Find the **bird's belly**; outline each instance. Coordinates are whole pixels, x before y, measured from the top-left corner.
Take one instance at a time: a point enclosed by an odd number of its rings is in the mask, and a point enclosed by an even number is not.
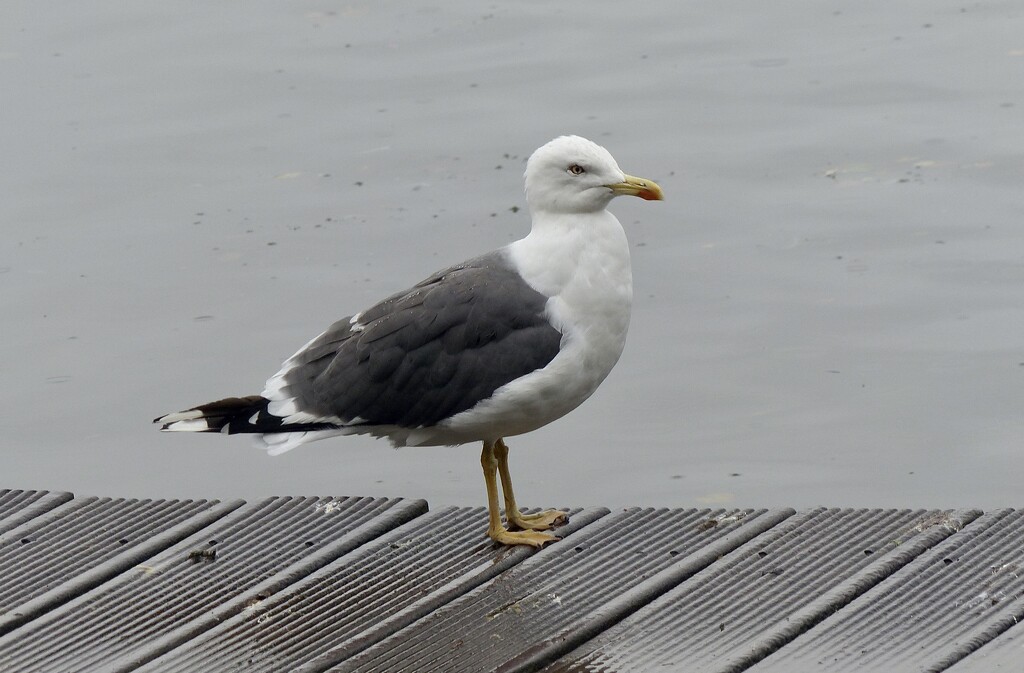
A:
[[[465,438],[460,441],[490,440],[526,433],[537,429],[567,414],[589,398],[614,367],[623,349],[628,325],[628,306],[624,319],[589,328],[567,338],[558,355],[545,367],[513,381],[496,390],[492,396],[466,411],[456,415],[440,424],[446,431]]]

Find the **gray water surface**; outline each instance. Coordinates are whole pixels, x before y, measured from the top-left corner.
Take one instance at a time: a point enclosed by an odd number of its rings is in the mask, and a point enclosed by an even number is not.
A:
[[[477,446],[396,450],[369,438],[335,438],[271,459],[240,437],[159,434],[149,421],[160,414],[227,395],[258,393],[282,360],[333,321],[442,267],[516,239],[530,228],[522,196],[522,163],[534,148],[561,133],[583,134],[609,147],[625,171],[659,181],[669,199],[662,204],[620,199],[612,205],[634,244],[635,307],[629,342],[617,369],[587,404],[552,426],[510,441],[520,500],[545,505],[1021,506],[1024,421],[1024,10],[1018,2],[875,2],[555,3],[235,2],[202,3],[14,0],[0,5],[0,229],[0,486],[148,497],[255,497],[274,494],[356,494],[425,497],[434,505],[483,503]]]

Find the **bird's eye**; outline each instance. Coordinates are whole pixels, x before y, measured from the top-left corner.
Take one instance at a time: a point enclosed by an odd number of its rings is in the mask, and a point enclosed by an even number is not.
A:
[[[580,175],[585,173],[585,169],[577,164],[573,164],[568,167],[567,171],[573,175]]]

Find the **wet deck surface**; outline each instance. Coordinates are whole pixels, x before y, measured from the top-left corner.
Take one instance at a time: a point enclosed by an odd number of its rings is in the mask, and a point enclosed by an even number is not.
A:
[[[343,497],[281,497],[255,502],[100,498],[41,491],[0,490],[0,669],[6,673],[37,671],[479,671],[611,672],[626,671],[1020,671],[1024,655],[1024,510],[684,509],[573,510],[562,541],[540,550],[496,548],[484,536],[486,513],[482,507],[429,510],[421,500]]]

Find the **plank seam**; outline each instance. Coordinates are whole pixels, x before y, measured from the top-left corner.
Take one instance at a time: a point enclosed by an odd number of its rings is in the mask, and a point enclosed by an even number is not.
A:
[[[73,499],[74,495],[68,492],[48,492],[36,501],[12,514],[0,519],[0,535],[17,528],[34,518],[40,516],[53,509]]]
[[[693,552],[583,616],[571,627],[529,648],[497,668],[496,673],[531,673],[539,670],[612,627],[643,607],[725,556],[737,550],[796,514],[791,508],[768,511],[732,533]]]
[[[989,621],[984,627],[968,637],[963,638],[963,642],[955,649],[927,668],[921,670],[925,673],[939,673],[948,669],[976,652],[1024,620],[1024,599],[1018,599],[1008,605],[999,616]],[[983,666],[976,670],[984,670]]]
[[[59,606],[68,602],[110,580],[147,559],[216,522],[231,512],[245,504],[241,499],[215,505],[211,508],[188,519],[136,546],[78,575],[26,602],[10,610],[0,617],[0,636],[5,634]]]
[[[454,580],[432,592],[374,627],[354,635],[345,641],[301,666],[292,669],[291,673],[320,673],[353,657],[476,588],[537,553],[535,549],[518,546],[484,572]],[[588,508],[572,515],[568,524],[557,529],[559,535],[566,537],[608,515],[610,511],[606,508]]]
[[[419,517],[428,511],[427,503],[423,500],[399,500],[390,508],[346,533],[340,540],[280,570],[262,582],[216,607],[200,617],[185,623],[166,633],[161,637],[146,643],[144,647],[122,656],[103,668],[104,673],[127,673],[134,670],[209,630],[218,624],[291,585],[338,558],[383,535],[396,527]]]
[[[749,645],[747,652],[726,662],[723,668],[715,669],[724,673],[738,673],[748,669],[840,611],[856,599],[869,592],[898,571],[936,546],[950,539],[983,514],[978,510],[964,510],[950,513],[945,517],[947,524],[935,525],[888,552],[880,558],[816,598],[789,616],[782,626],[766,633]]]

